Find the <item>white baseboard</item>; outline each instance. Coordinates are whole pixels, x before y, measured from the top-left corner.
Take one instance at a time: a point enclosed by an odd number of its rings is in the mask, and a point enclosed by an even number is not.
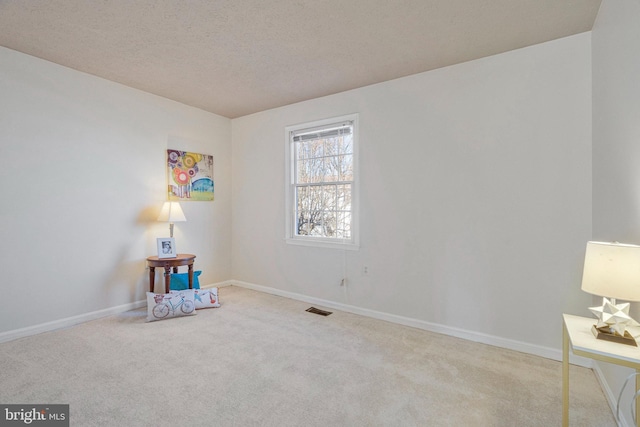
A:
[[[562,350],[555,349],[481,333],[443,325],[416,319],[368,309],[332,301],[316,298],[301,294],[241,281],[231,280],[231,284],[241,287],[310,303],[320,305],[325,307],[352,313],[433,332],[507,349],[538,356],[562,362]],[[570,363],[580,366],[590,368],[594,367],[593,360],[571,354]]]
[[[439,324],[345,304],[269,287],[236,280],[225,281],[201,286],[202,288],[223,287],[234,285],[245,288],[319,305],[323,307],[330,308],[394,323],[490,345],[538,356],[558,361],[562,361],[562,354],[561,350],[545,347]],[[63,328],[70,327],[85,322],[143,307],[147,304],[143,300],[66,318],[41,324],[0,333],[0,343]],[[580,366],[593,369],[614,414],[617,398],[606,381],[597,363],[590,359],[571,354],[570,363]],[[623,418],[621,422],[623,427],[628,427],[627,420]]]
[[[146,305],[146,301],[137,301],[134,302],[104,309],[66,318],[27,327],[0,333],[0,343],[46,332],[72,326],[89,321],[108,316],[139,308]]]
[[[563,360],[561,350],[540,346],[481,333],[429,322],[421,320],[378,311],[322,299],[269,287],[236,280],[225,281],[201,286],[202,288],[223,287],[234,285],[254,290],[310,303],[347,312],[451,336],[547,358],[559,361]],[[71,326],[85,322],[139,308],[144,307],[147,302],[143,300],[45,323],[28,327],[0,333],[0,343],[24,337]],[[587,358],[571,355],[570,363],[589,368],[593,368],[593,361]],[[599,380],[604,384],[600,373]]]
[[[78,315],[53,321],[0,333],[0,343],[55,330],[73,326],[85,322],[117,314],[146,306],[146,300],[142,300],[117,306]],[[222,287],[233,285],[233,281],[225,281],[204,286],[201,288]]]
[[[220,282],[206,285],[199,285],[204,289],[216,287],[219,288],[233,285],[235,282],[231,280],[227,280],[227,281]]]

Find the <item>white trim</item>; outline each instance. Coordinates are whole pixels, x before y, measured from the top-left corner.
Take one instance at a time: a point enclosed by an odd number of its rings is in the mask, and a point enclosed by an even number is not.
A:
[[[145,300],[137,301],[117,306],[78,315],[53,321],[0,333],[0,343],[11,341],[17,339],[72,326],[86,322],[140,308],[146,306],[146,298]],[[200,287],[202,288],[223,287],[232,285],[234,281],[225,281]]]
[[[368,317],[386,321],[446,335],[539,356],[558,361],[562,361],[562,352],[558,349],[554,349],[480,333],[383,312],[322,299],[251,283],[235,280],[229,280],[200,286],[204,288],[223,287],[234,285],[241,287],[323,306]],[[28,327],[0,333],[0,343],[41,333],[72,326],[89,321],[143,307],[146,305],[146,300],[121,305],[80,315]],[[603,374],[593,360],[571,354],[570,363],[584,367],[593,368],[611,405],[613,394],[607,386]]]
[[[227,281],[220,282],[206,285],[201,285],[201,288],[204,289],[217,287],[218,288],[231,286],[235,283],[231,280],[227,280]]]
[[[236,280],[229,280],[201,286],[202,288],[223,287],[234,285],[253,290],[289,298],[368,317],[455,337],[534,355],[558,361],[562,361],[562,354],[561,350],[545,347],[452,327],[354,306],[260,285]],[[0,333],[0,343],[76,325],[85,322],[143,307],[146,305],[146,301],[139,301],[67,318],[28,327]],[[570,354],[570,363],[592,369],[606,397],[612,412],[615,412],[617,397],[610,388],[598,364],[591,359]],[[623,416],[622,427],[629,427],[627,421]]]
[[[72,326],[89,321],[139,308],[146,305],[146,300],[144,301],[138,301],[109,308],[83,314],[66,318],[44,323],[1,333],[0,334],[0,343],[55,330]]]
[[[289,244],[302,246],[317,247],[345,250],[359,250],[359,245],[349,242],[341,242],[338,238],[334,241],[325,240],[320,238],[315,239],[311,237],[307,238],[301,237],[290,237],[285,239],[285,242]]]
[[[562,353],[561,349],[555,349],[481,333],[448,326],[402,316],[359,307],[313,297],[269,287],[241,281],[231,281],[232,284],[241,287],[310,303],[368,317],[455,337],[538,356],[562,362]],[[594,364],[592,359],[571,355],[570,363],[587,368],[592,368]]]

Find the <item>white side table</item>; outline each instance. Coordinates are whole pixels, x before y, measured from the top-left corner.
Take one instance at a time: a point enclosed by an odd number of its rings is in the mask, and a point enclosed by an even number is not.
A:
[[[563,427],[569,427],[569,349],[576,355],[632,368],[640,374],[640,347],[633,346],[596,339],[590,328],[596,323],[598,319],[563,314],[563,363],[562,367],[563,375]],[[640,427],[640,405],[637,399],[636,403],[637,427]],[[636,376],[636,392],[640,387],[640,376]]]

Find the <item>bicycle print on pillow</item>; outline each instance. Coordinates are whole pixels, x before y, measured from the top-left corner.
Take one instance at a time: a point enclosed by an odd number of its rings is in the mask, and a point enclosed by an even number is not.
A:
[[[153,321],[182,316],[195,315],[195,296],[193,288],[167,294],[156,294],[151,292],[147,292],[147,321]]]

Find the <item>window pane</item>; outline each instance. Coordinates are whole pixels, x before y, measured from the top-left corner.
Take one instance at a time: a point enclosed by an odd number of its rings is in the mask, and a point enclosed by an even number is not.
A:
[[[322,157],[324,154],[324,147],[323,140],[312,140],[308,142],[307,143],[309,148],[308,148],[310,155],[310,157],[315,158]]]
[[[297,234],[323,237],[346,238],[351,238],[351,184],[341,184],[341,185],[307,186],[296,188],[297,203],[296,207],[297,227]]]
[[[339,161],[337,157],[326,157],[324,160],[324,180],[327,182],[334,182],[339,180],[340,176],[340,168]]]
[[[342,181],[353,181],[353,155],[345,155],[340,158],[340,172],[339,179]]]
[[[304,161],[297,161],[296,164],[296,183],[309,183],[309,181],[308,177],[309,173],[307,163],[307,161],[302,160]]]
[[[337,226],[336,237],[341,238],[347,239],[351,238],[351,213],[347,212],[338,212],[337,217]]]
[[[314,212],[316,213],[310,215],[308,235],[321,237],[323,236],[322,231],[322,218],[317,214],[320,212]]]
[[[337,186],[333,185],[323,186],[324,205],[324,209],[334,211],[336,210],[336,198]]]
[[[296,187],[296,191],[297,209],[298,212],[310,209],[309,208],[309,187]]]
[[[311,171],[311,181],[315,183],[319,183],[324,181],[325,171],[325,158],[315,158],[308,161],[312,164],[310,165]]]
[[[337,220],[335,212],[327,211],[323,216],[323,237],[336,237],[336,228]]]
[[[309,202],[309,207],[310,211],[315,212],[319,212],[323,210],[323,191],[321,186],[313,186],[309,188],[308,200]],[[319,216],[318,219],[319,221]]]
[[[309,215],[309,211],[298,211],[297,216],[297,222],[296,235],[308,235],[310,226]]]
[[[341,142],[342,138],[329,138],[325,140],[324,141],[325,144],[324,149],[324,155],[327,156],[333,156],[338,154],[339,146]]]
[[[300,159],[308,158],[309,156],[308,146],[304,143],[299,142],[295,144],[295,148],[296,154],[295,158],[299,160]]]
[[[353,149],[352,136],[350,135],[344,136],[346,137],[341,138],[339,144],[338,143],[339,154],[351,154],[353,153]]]
[[[336,197],[337,202],[336,205],[336,209],[342,211],[351,211],[351,184],[346,184],[337,186]]]
[[[296,183],[318,183],[323,182],[324,178],[324,159],[320,158],[312,158],[314,159],[303,160],[297,161],[297,170]]]

